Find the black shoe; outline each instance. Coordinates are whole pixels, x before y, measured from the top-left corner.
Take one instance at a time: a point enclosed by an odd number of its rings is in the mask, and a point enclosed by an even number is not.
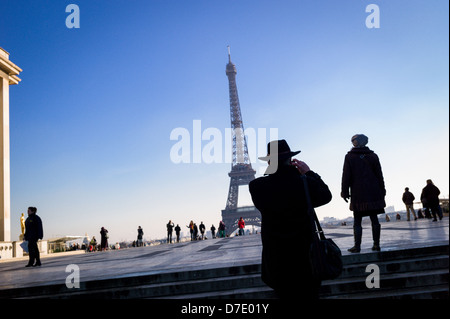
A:
[[[360,247],[357,247],[355,246],[347,250],[350,252],[353,253],[359,253],[360,251]]]
[[[372,251],[380,251],[381,249],[379,245],[380,244],[374,244],[372,248]]]
[[[24,267],[33,267],[33,265],[32,264],[28,264]]]
[[[40,267],[41,265],[40,261],[39,263],[34,264],[32,267]]]

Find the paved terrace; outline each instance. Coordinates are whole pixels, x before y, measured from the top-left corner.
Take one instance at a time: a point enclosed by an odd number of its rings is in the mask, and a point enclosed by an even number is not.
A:
[[[26,259],[0,261],[0,289],[27,287],[51,284],[63,284],[69,274],[65,268],[70,264],[79,265],[81,281],[87,281],[132,276],[233,266],[259,263],[262,249],[260,235],[247,235],[249,236],[227,238],[144,247],[91,253],[69,253],[53,254],[42,258],[43,267],[25,268]],[[423,219],[415,221],[392,221],[388,223],[382,223],[381,242],[382,251],[447,244],[449,243],[449,217],[444,217],[441,221],[433,222],[427,219]],[[344,256],[348,254],[347,249],[353,245],[353,231],[351,226],[341,226],[324,228],[326,236],[334,239],[341,249]],[[372,245],[371,225],[366,224],[363,231],[362,254],[369,252]]]

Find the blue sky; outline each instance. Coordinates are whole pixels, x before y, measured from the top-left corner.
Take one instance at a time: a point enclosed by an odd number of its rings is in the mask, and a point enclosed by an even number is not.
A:
[[[350,138],[357,132],[369,136],[369,147],[379,155],[385,176],[388,204],[402,210],[401,194],[407,185],[418,198],[427,178],[432,178],[446,198],[449,193],[448,1],[345,1],[196,1],[94,1],[90,0],[50,1],[0,0],[0,46],[10,53],[10,59],[23,69],[21,83],[10,88],[11,180],[12,238],[19,235],[19,216],[29,206],[36,206],[44,222],[46,239],[60,235],[99,235],[100,226],[109,229],[112,241],[136,238],[138,225],[143,226],[146,238],[163,237],[169,218],[184,227],[191,220],[217,226],[228,192],[230,163],[174,164],[169,153],[175,142],[169,138],[174,128],[184,128],[193,133],[193,120],[201,120],[203,130],[210,127],[223,131],[230,126],[228,83],[225,73],[228,44],[237,70],[237,82],[245,128],[276,128],[280,138],[285,138],[294,150],[303,150],[298,157],[321,175],[333,193],[333,202],[317,210],[320,216],[346,217],[351,215],[348,205],[339,197],[343,158],[351,147]],[[65,24],[67,4],[76,3],[80,9],[80,29],[68,29]],[[380,9],[380,29],[368,29],[365,24],[367,4],[376,3]],[[241,205],[250,200],[243,188]]]

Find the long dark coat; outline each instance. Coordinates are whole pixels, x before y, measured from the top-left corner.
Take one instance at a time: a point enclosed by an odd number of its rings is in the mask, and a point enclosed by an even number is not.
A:
[[[261,232],[263,248],[262,255],[262,280],[269,286],[280,292],[308,298],[317,291],[320,282],[313,279],[309,258],[309,250],[313,235],[307,210],[307,206],[303,181],[297,169],[292,166],[282,166],[273,174],[253,180],[249,185],[250,191],[254,205],[261,212],[262,220],[262,227]],[[311,171],[306,174],[313,206],[318,207],[331,201],[332,195],[327,186],[316,173]]]
[[[345,155],[342,179],[341,197],[346,198],[350,198],[350,208],[354,213],[354,215],[365,216],[376,214],[384,213],[384,207],[386,207],[385,198],[386,193],[383,175],[380,162],[378,156],[371,150],[367,147],[353,148]]]
[[[108,246],[108,230],[102,227],[101,232],[100,230],[101,238],[101,249],[106,249]]]
[[[438,206],[439,204],[439,199],[440,191],[435,185],[431,183],[424,187],[421,194],[421,200],[424,204],[425,207],[433,208]]]
[[[405,191],[402,197],[402,201],[406,204],[404,205],[412,205],[414,200],[415,200],[415,196],[410,192],[409,191]]]
[[[24,239],[28,241],[37,242],[38,240],[43,238],[43,229],[42,222],[39,216],[36,215],[36,213],[33,213],[28,216],[25,222],[25,230]]]

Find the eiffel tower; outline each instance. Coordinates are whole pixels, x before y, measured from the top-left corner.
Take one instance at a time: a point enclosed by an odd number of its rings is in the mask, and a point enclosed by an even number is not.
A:
[[[230,234],[238,228],[238,220],[242,216],[246,225],[250,225],[261,226],[261,214],[254,206],[238,207],[239,186],[246,185],[255,178],[256,171],[252,168],[248,153],[247,142],[244,133],[244,129],[239,101],[236,82],[236,66],[231,61],[230,47],[228,45],[228,63],[226,66],[226,73],[229,83],[230,108],[232,135],[232,167],[229,173],[230,181],[229,191],[225,209],[222,212],[222,219],[226,226],[226,233]]]

